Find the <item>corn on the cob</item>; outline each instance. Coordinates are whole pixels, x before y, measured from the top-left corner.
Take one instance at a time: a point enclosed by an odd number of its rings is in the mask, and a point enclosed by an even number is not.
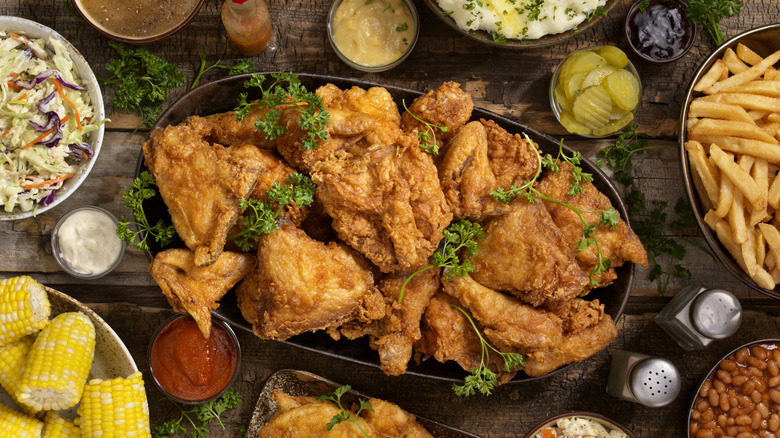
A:
[[[17,387],[16,395],[19,402],[36,410],[56,410],[69,408],[77,404],[80,398],[93,361],[96,334],[94,326],[89,317],[80,312],[68,312],[56,316],[38,335],[29,353]]]
[[[82,436],[80,428],[64,418],[55,411],[48,411],[44,419],[44,425],[41,438],[81,438]]]
[[[4,405],[0,404],[0,430],[4,436],[19,438],[40,438],[43,427],[43,423],[33,417],[16,411]]]
[[[77,421],[84,437],[151,437],[148,406],[141,372],[135,372],[127,378],[120,377],[110,380],[93,379],[85,387],[83,396],[78,409],[78,417]]]
[[[20,374],[28,354],[35,340],[35,335],[29,335],[4,346],[0,347],[0,386],[5,389],[7,393],[11,395],[15,402],[21,406],[25,413],[34,414],[35,411],[20,404],[16,398],[16,391]]]
[[[4,345],[41,330],[48,322],[51,310],[47,292],[40,283],[28,276],[21,276],[0,280],[0,345]]]

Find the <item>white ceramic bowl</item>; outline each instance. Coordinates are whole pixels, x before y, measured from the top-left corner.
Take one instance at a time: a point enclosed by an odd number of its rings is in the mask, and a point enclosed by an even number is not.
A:
[[[53,29],[33,21],[13,16],[0,16],[0,29],[7,31],[14,31],[33,38],[45,38],[52,37],[60,39],[68,49],[70,56],[94,107],[97,120],[105,120],[105,111],[101,91],[97,80],[86,60],[73,45]],[[39,215],[57,206],[75,191],[87,177],[99,155],[104,134],[104,123],[98,129],[89,134],[88,142],[94,151],[94,157],[81,163],[74,177],[68,179],[56,193],[53,202],[48,205],[39,207],[34,215]],[[8,214],[0,208],[0,220],[13,220],[29,218],[34,216],[33,212],[23,212],[17,208]]]

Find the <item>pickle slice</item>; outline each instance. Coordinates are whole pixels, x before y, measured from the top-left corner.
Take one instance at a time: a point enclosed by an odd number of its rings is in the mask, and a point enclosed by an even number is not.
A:
[[[582,85],[583,81],[587,76],[589,72],[578,72],[572,74],[565,80],[563,90],[565,95],[568,99],[572,99],[580,94],[583,87]]]
[[[619,70],[605,77],[603,82],[611,97],[615,104],[622,109],[631,111],[635,108],[639,100],[639,83],[636,77],[630,72],[626,70]]]
[[[553,96],[558,105],[564,110],[571,111],[571,102],[566,96],[563,90],[563,85],[559,82],[554,89]]]
[[[613,66],[617,69],[622,69],[626,67],[628,63],[628,59],[626,54],[620,49],[614,46],[605,45],[599,48],[596,53],[605,59],[609,64]]]
[[[581,85],[582,89],[588,88],[588,87],[601,84],[604,78],[610,74],[616,71],[616,68],[610,65],[603,65],[605,66],[598,67],[589,72],[583,80]]]
[[[628,112],[622,117],[609,123],[603,127],[593,131],[593,135],[597,136],[601,136],[616,132],[620,130],[627,125],[634,119],[634,115],[632,112]]]
[[[591,135],[591,129],[583,124],[577,122],[572,114],[568,111],[562,111],[560,118],[560,123],[568,132],[576,134],[587,135]]]
[[[572,105],[572,113],[577,121],[585,125],[594,130],[602,127],[609,123],[613,105],[609,92],[603,86],[600,85],[586,88],[574,101]]]
[[[570,75],[581,72],[589,72],[595,68],[608,64],[605,59],[594,52],[590,51],[585,51],[574,60],[568,70],[567,74]]]

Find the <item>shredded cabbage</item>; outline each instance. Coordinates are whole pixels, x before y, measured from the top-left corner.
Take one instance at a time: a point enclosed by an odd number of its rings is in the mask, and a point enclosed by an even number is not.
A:
[[[27,212],[51,203],[56,193],[67,179],[76,175],[82,164],[92,156],[78,151],[82,142],[88,143],[88,134],[98,129],[106,120],[96,120],[95,109],[87,92],[72,89],[67,84],[88,87],[80,78],[66,47],[59,39],[52,37],[48,39],[30,39],[18,33],[0,31],[0,77],[4,78],[0,84],[0,204],[5,212],[11,213],[16,209]],[[17,85],[34,79],[37,75],[47,70],[57,70],[55,74],[35,85],[29,90]],[[60,120],[68,119],[58,127],[41,131],[51,117],[50,112],[55,112]],[[61,77],[59,92],[55,82]],[[61,134],[61,140],[55,140]]]
[[[557,437],[564,438],[627,438],[626,434],[617,429],[609,430],[602,424],[595,420],[578,417],[564,417],[556,421],[556,427],[552,428]],[[541,438],[542,434],[540,433],[533,438]]]

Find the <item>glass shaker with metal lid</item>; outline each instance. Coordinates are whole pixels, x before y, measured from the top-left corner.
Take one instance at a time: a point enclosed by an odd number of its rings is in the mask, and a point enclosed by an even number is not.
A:
[[[731,293],[722,289],[708,289],[698,286],[690,286],[680,290],[664,308],[656,315],[655,320],[682,348],[688,351],[700,350],[705,348],[715,340],[727,338],[735,333],[741,325],[742,317],[742,310],[739,300]]]
[[[642,404],[649,407],[660,407],[668,405],[676,399],[681,389],[681,381],[679,373],[673,363],[666,359],[633,352],[619,350],[614,353],[611,362],[606,391],[611,396],[625,400]]]

